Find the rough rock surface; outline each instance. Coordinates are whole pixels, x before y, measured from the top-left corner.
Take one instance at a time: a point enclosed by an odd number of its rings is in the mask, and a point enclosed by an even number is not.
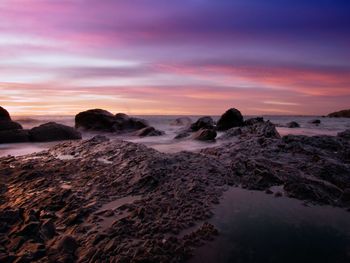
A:
[[[192,135],[193,139],[203,141],[212,141],[216,139],[217,134],[215,130],[216,129],[208,129],[202,128],[204,129],[201,129]]]
[[[267,190],[272,186],[282,186],[284,190],[281,194],[311,202],[350,208],[350,142],[339,136],[285,136],[265,136],[264,130],[270,131],[273,124],[266,122],[241,128],[241,134],[222,144],[196,152],[182,152],[174,154],[165,154],[139,144],[115,140],[111,141],[100,135],[89,140],[64,142],[44,152],[18,157],[9,156],[0,158],[0,256],[2,262],[12,261],[69,262],[93,262],[98,260],[102,262],[184,262],[194,248],[204,240],[210,240],[216,233],[215,227],[207,223],[199,224],[193,231],[192,227],[212,216],[211,208],[218,202],[221,195],[229,186],[239,185],[251,189]],[[182,235],[184,229],[190,234]]]
[[[119,113],[115,115],[107,111],[100,109],[91,109],[93,110],[88,110],[80,113],[75,116],[75,124],[76,128],[81,128],[87,130],[95,131],[114,132],[129,132],[138,130],[147,127],[148,125],[146,121],[139,119],[130,117],[123,113]]]
[[[81,139],[82,137],[80,133],[75,129],[71,127],[64,125],[52,122],[44,124],[43,124],[37,127],[32,128],[29,132],[29,137],[30,141],[35,142],[44,142],[53,141],[68,140],[72,140]]]
[[[209,116],[206,116],[199,118],[197,121],[190,126],[190,130],[196,132],[194,131],[199,131],[199,130],[204,128],[205,129],[213,129],[215,124],[213,119]]]
[[[217,130],[222,131],[224,131],[234,127],[238,127],[243,126],[244,122],[243,121],[243,117],[240,111],[234,108],[230,108],[232,109],[227,110],[220,118],[217,123]]]
[[[336,112],[335,112],[328,114],[328,117],[337,117],[350,118],[350,109],[346,109],[348,110],[343,110]]]
[[[337,136],[341,137],[345,139],[350,139],[350,129],[348,129],[344,131],[337,134]]]

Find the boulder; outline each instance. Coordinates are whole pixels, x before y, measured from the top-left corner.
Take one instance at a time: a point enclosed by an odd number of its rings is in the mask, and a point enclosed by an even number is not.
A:
[[[204,128],[205,129],[213,129],[214,127],[214,123],[213,119],[209,116],[205,116],[200,118],[194,123],[190,126],[190,129],[193,131],[199,131],[199,130]]]
[[[3,143],[14,143],[29,142],[29,134],[28,130],[24,130],[19,129],[15,130],[12,130],[0,131],[0,144]]]
[[[234,127],[238,127],[243,126],[243,117],[240,111],[234,108],[232,108],[228,110],[222,115],[217,123],[217,130],[222,131],[224,131]]]
[[[346,118],[350,118],[350,109],[346,109],[348,110],[343,110],[336,112],[335,112],[328,114],[328,117],[333,117],[340,118],[338,117]]]
[[[170,122],[170,125],[175,126],[189,126],[192,122],[191,118],[187,117],[180,117]]]
[[[254,118],[251,118],[247,120],[244,121],[244,126],[249,126],[260,123],[264,123],[264,118],[262,117],[258,117]]]
[[[207,129],[203,128],[198,131],[193,135],[193,139],[197,140],[206,141],[212,141],[216,139],[217,134],[215,130],[216,129]]]
[[[0,131],[13,130],[23,129],[21,125],[19,123],[12,121],[0,121]]]
[[[75,127],[78,128],[82,128],[86,130],[99,131],[105,131],[109,132],[113,131],[113,126],[116,122],[116,120],[115,116],[111,113],[105,110],[99,109],[91,109],[93,110],[89,110],[82,112],[81,112],[75,116]]]
[[[160,136],[164,134],[164,132],[157,130],[153,127],[149,126],[150,127],[146,127],[142,129],[141,129],[135,133],[135,135],[140,137],[153,136]]]
[[[300,128],[300,126],[297,122],[293,121],[289,123],[287,123],[287,127],[290,128]]]
[[[29,137],[31,141],[36,142],[46,142],[50,141],[69,140],[81,139],[82,138],[80,133],[72,127],[52,122],[44,124],[43,124],[37,127],[32,128],[29,132]]]
[[[0,121],[11,121],[11,119],[10,115],[7,110],[0,106]]]
[[[312,119],[314,120],[310,120],[309,123],[312,124],[318,125],[321,124],[321,120],[317,119]]]
[[[130,117],[127,115],[123,113],[119,113],[115,115],[114,123],[112,126],[112,131],[119,132],[123,131],[127,132],[128,131],[136,131],[145,128],[149,127],[148,123],[144,120],[137,118]]]

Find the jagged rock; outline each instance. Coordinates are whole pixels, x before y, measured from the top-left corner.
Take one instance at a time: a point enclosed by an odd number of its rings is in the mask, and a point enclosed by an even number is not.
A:
[[[57,246],[58,251],[59,251],[65,254],[74,254],[78,247],[78,244],[75,238],[71,236],[67,235],[60,240]]]
[[[215,130],[216,129],[207,129],[203,128],[193,134],[193,139],[197,140],[206,141],[212,141],[216,139],[217,134]]]
[[[340,118],[338,117],[345,118],[350,118],[350,109],[346,110],[342,110],[337,112],[335,112],[328,114],[328,117],[333,117]]]
[[[205,129],[213,129],[214,127],[214,123],[213,119],[209,116],[205,116],[200,118],[194,123],[190,126],[190,129],[193,131],[199,131],[199,130],[204,128]]]
[[[187,117],[180,117],[170,122],[170,125],[175,126],[189,126],[192,122],[191,118]]]
[[[151,136],[160,136],[164,134],[164,132],[157,130],[153,127],[149,126],[151,127],[146,127],[136,132],[135,135],[140,137]]]
[[[31,141],[36,142],[46,142],[50,141],[69,140],[73,140],[80,139],[82,138],[80,132],[71,127],[64,125],[52,122],[44,124],[43,124],[37,127],[32,128],[29,132],[29,137]]]
[[[300,128],[300,127],[299,123],[298,123],[294,121],[293,121],[287,124],[288,129],[289,128]]]
[[[7,110],[0,106],[0,121],[11,121],[11,119],[10,115]]]
[[[234,127],[238,127],[243,126],[243,117],[240,111],[234,108],[232,108],[228,110],[222,115],[217,123],[217,130],[222,131],[224,131]]]
[[[28,130],[23,130],[17,129],[19,130],[12,130],[0,131],[0,144],[3,143],[16,143],[25,142],[29,142],[29,134]]]

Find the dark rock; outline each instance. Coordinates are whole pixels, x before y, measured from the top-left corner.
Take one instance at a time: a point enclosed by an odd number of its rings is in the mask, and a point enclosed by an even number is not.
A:
[[[18,130],[23,129],[21,125],[19,123],[11,121],[0,121],[0,131],[13,130]]]
[[[318,125],[321,124],[321,120],[317,119],[313,119],[315,120],[310,120],[309,123],[312,124]]]
[[[300,127],[299,123],[298,123],[294,121],[293,121],[287,124],[288,129],[289,128],[299,128]]]
[[[200,129],[200,130],[196,132],[193,136],[193,139],[197,140],[206,141],[211,141],[215,139],[217,135],[216,131],[213,129]]]
[[[116,120],[115,116],[111,113],[105,110],[99,109],[91,109],[93,110],[89,110],[82,112],[81,112],[75,116],[75,127],[78,128],[82,128],[86,130],[99,131],[105,131],[110,132],[114,131],[113,126],[116,122]]]
[[[164,132],[157,130],[153,127],[149,126],[151,127],[146,127],[136,132],[135,135],[140,137],[151,136],[160,136],[164,134]]]
[[[170,125],[175,126],[189,126],[192,122],[191,118],[187,117],[180,117],[170,122]]]
[[[115,115],[114,125],[113,123],[112,127],[112,131],[136,131],[141,129],[146,128],[149,126],[147,122],[144,120],[137,118],[133,118],[123,113],[119,113]]]
[[[9,130],[7,131],[0,131],[0,144],[3,143],[13,143],[28,142],[29,140],[29,134],[28,130]]]
[[[328,114],[328,117],[333,117],[340,118],[338,117],[345,118],[350,118],[350,109],[346,110],[342,110],[337,112],[335,112]]]
[[[254,125],[260,123],[264,123],[264,118],[262,117],[257,117],[255,118],[251,118],[247,120],[244,121],[244,126],[249,126]]]
[[[214,123],[213,119],[209,116],[205,116],[200,118],[194,123],[190,126],[190,129],[193,131],[197,131],[204,128],[205,129],[213,129],[214,127]]]
[[[174,137],[174,139],[182,139],[190,136],[191,134],[190,133],[186,131],[183,131],[181,132]]]
[[[65,254],[74,254],[78,247],[78,244],[75,238],[71,236],[67,235],[60,240],[57,246],[58,251],[59,251]]]
[[[29,132],[29,136],[31,141],[36,142],[46,142],[50,141],[69,140],[81,139],[82,138],[80,132],[79,132],[73,128],[65,125],[59,124],[52,122],[44,124],[43,124],[37,127],[32,128]]]
[[[52,219],[49,219],[42,223],[41,227],[41,231],[42,233],[46,239],[50,239],[54,237],[56,233],[55,225]]]
[[[220,131],[222,131],[230,129],[230,128],[243,126],[244,122],[243,121],[243,117],[240,111],[234,108],[232,108],[228,110],[222,115],[217,123],[217,129]]]
[[[342,195],[341,197],[341,201],[347,205],[350,205],[350,188],[348,188],[344,190]]]
[[[348,129],[344,131],[337,134],[337,136],[345,139],[350,139],[350,129]]]
[[[11,119],[10,115],[7,110],[0,106],[0,121],[11,121]]]

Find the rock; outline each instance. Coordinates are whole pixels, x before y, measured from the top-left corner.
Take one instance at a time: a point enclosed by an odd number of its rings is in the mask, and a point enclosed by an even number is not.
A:
[[[214,123],[213,119],[209,116],[205,116],[200,118],[194,123],[190,126],[190,129],[193,131],[197,131],[204,128],[207,129],[213,129],[214,127]]]
[[[310,120],[309,123],[312,124],[318,125],[321,124],[321,120],[317,119],[313,119],[315,120]]]
[[[337,136],[345,139],[350,139],[350,129],[348,129],[344,131],[337,134]]]
[[[251,118],[247,120],[244,121],[244,126],[249,126],[260,123],[264,123],[264,121],[263,117],[258,117],[254,118]]]
[[[75,127],[78,128],[82,128],[86,130],[99,131],[105,131],[109,132],[114,131],[113,126],[116,122],[115,116],[111,113],[105,110],[99,109],[91,109],[93,110],[89,110],[82,112],[81,112],[75,116]]]
[[[180,117],[170,122],[170,125],[175,126],[189,126],[192,122],[191,118],[187,117]]]
[[[11,119],[10,115],[7,110],[0,106],[0,121],[11,121]]]
[[[300,128],[300,126],[297,122],[293,121],[287,124],[288,129],[289,128]]]
[[[12,130],[16,130],[23,129],[21,125],[19,123],[11,121],[0,121],[0,131]]]
[[[137,118],[133,118],[123,113],[119,113],[115,115],[115,122],[112,127],[113,129],[113,131],[126,131],[124,132],[132,131],[136,131],[145,128],[149,127],[148,123],[144,120]]]
[[[54,237],[56,233],[56,229],[52,219],[49,219],[42,223],[41,227],[41,231],[45,238],[49,240],[50,239]]]
[[[174,139],[182,139],[190,136],[190,133],[186,131],[183,131],[181,132],[174,137]]]
[[[3,143],[15,143],[28,142],[29,140],[29,134],[28,130],[8,130],[6,131],[0,131],[0,144]]]
[[[75,238],[71,236],[67,235],[60,240],[57,246],[58,251],[62,252],[64,254],[74,254],[78,247],[78,244]]]
[[[50,141],[69,140],[73,140],[80,139],[82,138],[80,132],[71,127],[64,125],[52,122],[44,124],[43,124],[37,127],[32,128],[29,132],[29,137],[31,141],[36,142],[46,142]]]
[[[146,127],[136,132],[135,135],[140,137],[151,136],[160,136],[164,134],[164,132],[157,130],[153,127],[149,126],[150,127]]]
[[[328,114],[328,117],[333,117],[340,118],[338,117],[345,118],[350,118],[350,109],[346,109],[348,110],[343,110],[336,112],[335,112]]]
[[[222,131],[224,131],[234,127],[238,127],[243,126],[243,117],[240,111],[234,108],[232,108],[228,110],[222,115],[217,123],[217,130]]]
[[[197,140],[206,141],[212,141],[216,139],[217,134],[215,130],[216,129],[205,129],[203,128],[198,131],[193,135],[193,139]]]

